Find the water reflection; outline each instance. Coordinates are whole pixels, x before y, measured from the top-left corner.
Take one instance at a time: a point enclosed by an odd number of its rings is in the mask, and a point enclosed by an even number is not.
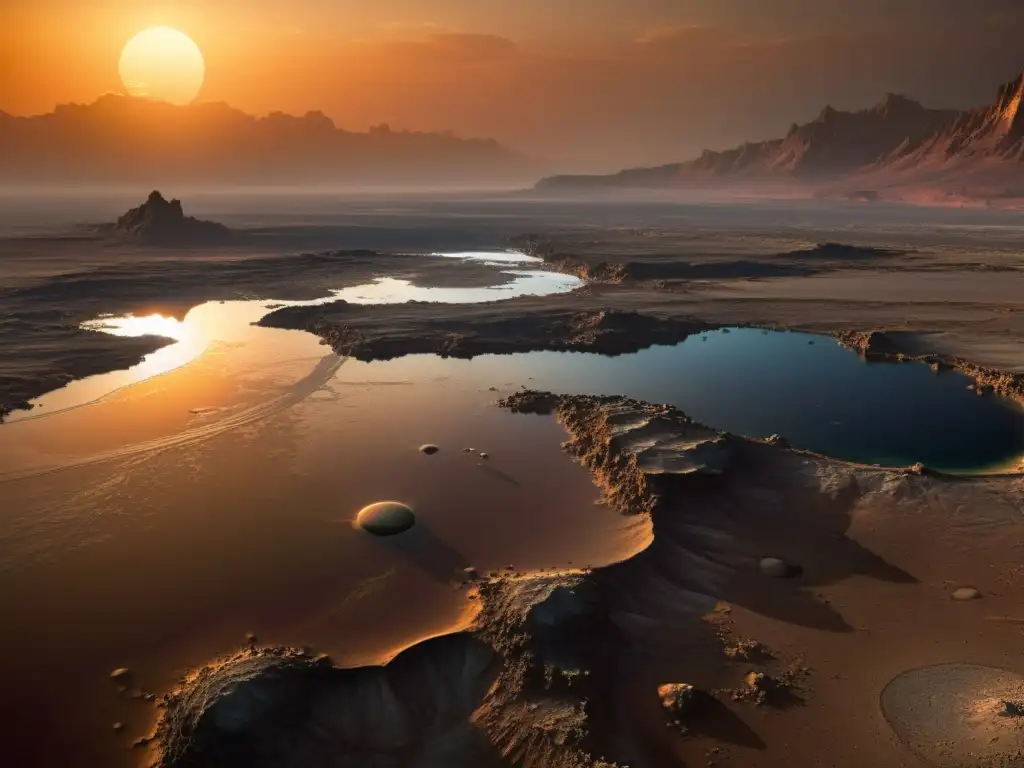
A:
[[[570,291],[581,284],[581,280],[573,276],[542,271],[510,270],[505,273],[515,275],[516,279],[505,285],[477,288],[418,287],[407,280],[384,277],[369,284],[334,291],[329,301],[340,299],[357,304],[388,304],[418,301],[449,303],[477,303],[530,295],[541,296]]]
[[[543,351],[510,355],[483,355],[468,361],[412,356],[370,365],[349,361],[343,376],[348,381],[371,377],[378,381],[390,375],[412,381],[440,376],[484,389],[495,385],[503,395],[522,385],[565,393],[631,396],[648,402],[673,404],[706,425],[753,437],[784,436],[795,446],[860,463],[905,466],[920,462],[931,468],[951,472],[1003,471],[1024,468],[1024,409],[1010,399],[989,395],[978,397],[966,376],[952,371],[937,373],[924,364],[869,363],[826,337],[802,333],[736,328],[698,334],[675,346],[655,346],[634,354],[611,357],[594,354]]]
[[[171,344],[146,356],[140,363],[130,368],[73,381],[65,387],[34,400],[34,410],[16,412],[9,417],[10,422],[36,418],[92,402],[127,386],[168,373],[193,361],[212,348],[244,343],[248,361],[269,364],[301,356],[318,357],[324,355],[318,339],[309,335],[260,327],[253,325],[274,308],[282,306],[314,306],[341,300],[357,304],[388,304],[415,301],[450,303],[477,303],[530,295],[548,295],[570,291],[583,283],[578,277],[537,270],[505,270],[515,278],[506,284],[487,287],[421,287],[408,280],[383,277],[370,283],[331,291],[328,296],[308,301],[281,301],[273,300],[208,302],[192,308],[182,320],[155,313],[143,316],[103,316],[82,324],[82,329],[124,337],[160,337],[172,340]],[[514,252],[468,252],[441,255],[506,264],[540,260]],[[282,334],[290,334],[289,342],[283,343]]]

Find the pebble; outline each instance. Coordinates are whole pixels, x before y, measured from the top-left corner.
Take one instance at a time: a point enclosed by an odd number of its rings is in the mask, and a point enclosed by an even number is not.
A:
[[[482,459],[487,459],[489,458],[489,454],[485,452],[480,452],[478,456]]]
[[[407,506],[398,502],[387,501],[375,503],[363,508],[357,516],[357,522],[363,529],[372,534],[382,536],[398,534],[412,527],[415,522],[415,516],[412,510]]]
[[[257,643],[257,638],[256,634],[252,632],[248,632],[245,636],[245,642],[250,645]]]
[[[981,594],[980,591],[972,587],[963,587],[955,590],[952,594],[952,598],[957,601],[968,601],[980,598]]]
[[[115,722],[112,727],[115,732],[119,732],[123,730],[125,725],[121,722]]]
[[[764,575],[773,578],[784,578],[788,576],[790,572],[790,567],[784,560],[774,557],[763,557],[759,563],[759,570]]]
[[[479,578],[479,574],[475,567],[470,566],[463,569],[463,573],[466,579],[471,580],[475,580]]]
[[[129,669],[123,667],[114,669],[110,674],[110,679],[119,681],[127,679],[131,674]]]
[[[427,455],[432,455],[436,453],[440,450],[439,446],[432,444],[425,444],[419,447],[419,451]]]

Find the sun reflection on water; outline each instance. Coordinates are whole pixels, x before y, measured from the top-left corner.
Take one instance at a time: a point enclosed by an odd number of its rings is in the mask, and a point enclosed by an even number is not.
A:
[[[82,328],[123,337],[159,336],[172,339],[179,342],[184,342],[191,335],[189,327],[183,322],[173,317],[166,317],[158,313],[139,317],[132,315],[128,315],[121,317],[107,316],[82,323]]]
[[[107,316],[82,323],[83,329],[121,337],[135,338],[149,336],[171,339],[173,343],[145,356],[141,362],[124,371],[117,371],[107,375],[109,386],[118,387],[155,377],[179,368],[197,358],[211,342],[209,335],[200,332],[200,328],[197,324],[156,313],[143,316]]]
[[[412,301],[432,301],[446,303],[470,303],[491,301],[525,295],[545,295],[572,290],[583,282],[576,276],[540,271],[508,269],[504,271],[512,280],[487,287],[423,287],[405,279],[383,277],[364,284],[330,291],[327,296],[305,301],[239,300],[205,302],[191,308],[183,319],[156,313],[141,315],[104,315],[81,324],[83,330],[127,338],[160,337],[172,342],[153,352],[131,367],[76,380],[33,401],[46,411],[35,410],[15,413],[10,420],[28,419],[95,401],[120,389],[182,368],[214,349],[246,350],[230,354],[232,365],[266,365],[302,356],[317,357],[324,355],[319,338],[259,327],[255,324],[277,304],[281,306],[314,306],[342,300],[357,304],[388,304]],[[531,260],[521,254],[468,252],[446,256],[506,264]],[[226,358],[218,358],[218,364],[223,365]]]

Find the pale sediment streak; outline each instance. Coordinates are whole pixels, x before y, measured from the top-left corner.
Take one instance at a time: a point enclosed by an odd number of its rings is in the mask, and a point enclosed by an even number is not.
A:
[[[271,399],[218,420],[172,435],[128,445],[112,450],[52,463],[23,468],[0,473],[0,484],[7,483],[75,468],[124,459],[141,454],[151,454],[204,441],[216,436],[265,419],[300,402],[318,390],[335,375],[347,358],[331,354],[322,358],[308,375],[289,387],[285,392]]]

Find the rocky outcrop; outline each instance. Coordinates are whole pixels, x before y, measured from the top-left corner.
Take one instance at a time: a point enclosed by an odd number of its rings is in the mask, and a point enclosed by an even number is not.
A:
[[[231,232],[225,225],[185,216],[181,203],[178,199],[166,200],[159,191],[153,191],[141,206],[131,209],[119,218],[108,232],[117,239],[128,239],[151,245],[197,245],[222,243],[230,238]]]
[[[1024,97],[1024,72],[1016,79],[1001,86],[993,104],[960,113],[940,130],[920,142],[908,142],[879,163],[880,168],[896,171],[911,171],[970,161],[1007,161],[1018,163],[1024,160],[1024,113],[1021,102]]]
[[[879,257],[889,257],[903,255],[906,251],[874,247],[860,246],[835,242],[818,243],[815,247],[788,252],[785,256],[797,258],[808,258],[832,260],[838,260],[867,259]]]
[[[936,371],[954,369],[974,379],[977,383],[979,393],[992,392],[1024,402],[1024,374],[1004,371],[979,365],[963,358],[946,356],[932,353],[918,354],[904,348],[901,343],[883,331],[858,331],[847,330],[838,332],[833,335],[840,344],[856,352],[866,360],[882,362],[918,362],[930,365]]]
[[[877,162],[904,146],[918,146],[958,115],[954,111],[930,109],[904,96],[890,94],[878,104],[865,110],[849,112],[826,106],[814,120],[802,125],[793,124],[785,137],[759,142],[748,142],[736,148],[720,151],[707,150],[694,160],[650,168],[628,169],[609,176],[556,176],[541,180],[536,187],[543,192],[577,189],[668,187],[704,180],[787,178],[806,180],[834,179]]]
[[[684,729],[691,714],[685,704],[694,695],[711,704],[724,683],[746,690],[742,676],[756,663],[759,683],[784,678],[788,660],[753,654],[740,671],[726,653],[728,629],[702,619],[718,600],[746,606],[781,620],[841,633],[853,629],[809,588],[854,574],[893,581],[910,579],[845,536],[854,503],[870,485],[934,482],[926,478],[850,466],[764,443],[726,436],[698,424],[674,408],[618,397],[563,396],[522,391],[500,404],[519,413],[554,413],[570,434],[565,448],[589,468],[610,503],[622,512],[649,517],[654,537],[646,547],[624,561],[592,570],[465,579],[480,609],[467,630],[414,644],[383,667],[336,668],[329,660],[292,649],[250,647],[185,677],[179,689],[161,698],[161,718],[152,739],[158,768],[285,768],[314,765],[360,768],[601,768],[662,766],[669,742],[679,731],[664,728],[666,713]],[[778,580],[763,577],[756,564],[766,550],[803,565],[798,578]],[[665,637],[672,637],[679,678],[665,681]]]
[[[8,416],[15,410],[30,410],[33,406],[28,401],[22,400],[23,401],[5,402],[0,402],[0,423],[3,423]]]
[[[338,302],[317,306],[280,308],[258,321],[261,326],[307,330],[320,336],[338,354],[366,361],[392,358],[410,354],[436,354],[444,357],[469,358],[483,354],[496,354],[539,350],[586,351],[612,355],[634,352],[655,344],[673,344],[684,340],[692,333],[707,329],[707,325],[674,318],[663,318],[636,312],[609,310],[544,312],[516,315],[485,304],[467,308],[466,312],[438,314],[437,305],[425,302],[412,302],[402,305],[402,323],[378,323],[382,308]]]
[[[807,182],[816,196],[872,201],[884,198],[881,190],[909,185],[928,185],[969,199],[974,189],[989,199],[1024,196],[1024,186],[1020,181],[1020,163],[1024,161],[1024,115],[1020,109],[1024,97],[1024,73],[1000,88],[993,104],[966,111],[929,109],[902,95],[890,94],[872,108],[849,113],[826,106],[814,120],[802,125],[793,124],[785,137],[745,144],[725,151],[706,151],[694,160],[655,167],[627,169],[612,175],[548,177],[537,184],[538,191],[567,192],[625,189],[651,189],[728,184],[738,182]]]

